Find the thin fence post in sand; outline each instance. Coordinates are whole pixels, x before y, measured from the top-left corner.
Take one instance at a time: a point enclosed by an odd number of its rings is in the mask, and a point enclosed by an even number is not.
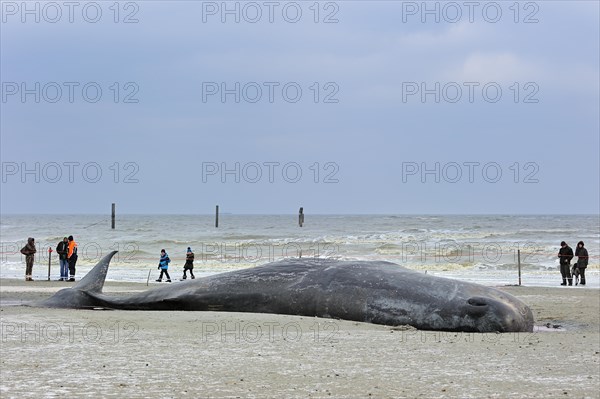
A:
[[[47,280],[50,281],[51,271],[51,253],[53,252],[51,247],[49,247],[48,251],[49,255],[48,268],[48,273]]]
[[[114,229],[115,229],[115,222],[116,204],[114,203],[112,203],[111,220],[111,228]]]
[[[521,261],[520,250],[517,250],[518,264],[518,285],[521,286]]]
[[[216,209],[215,222],[215,227],[218,228],[219,226],[219,207],[220,206],[216,205]]]
[[[303,207],[300,207],[299,212],[299,227],[303,227],[304,220]]]

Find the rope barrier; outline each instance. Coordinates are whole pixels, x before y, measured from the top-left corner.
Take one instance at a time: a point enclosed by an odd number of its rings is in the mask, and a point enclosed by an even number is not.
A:
[[[105,222],[105,220],[101,220],[101,221],[94,223],[88,226],[82,228],[86,229],[88,228],[99,224]]]

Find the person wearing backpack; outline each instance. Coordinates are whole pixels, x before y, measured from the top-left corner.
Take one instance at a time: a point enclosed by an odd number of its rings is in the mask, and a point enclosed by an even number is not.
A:
[[[34,281],[32,278],[32,271],[34,260],[34,255],[36,252],[35,242],[34,238],[29,237],[27,243],[20,251],[26,258],[26,264],[25,281]]]
[[[60,279],[57,281],[68,281],[69,264],[67,259],[68,251],[68,244],[69,242],[67,237],[64,237],[62,241],[59,242],[56,248],[56,251],[59,256],[60,272]]]
[[[68,281],[75,281],[76,263],[78,258],[77,253],[77,244],[74,240],[73,236],[71,234],[68,238],[68,254],[67,254],[69,273],[70,277]]]

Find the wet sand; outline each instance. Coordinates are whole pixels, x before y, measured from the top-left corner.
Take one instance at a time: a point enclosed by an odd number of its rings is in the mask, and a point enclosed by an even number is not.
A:
[[[599,398],[600,387],[600,290],[579,287],[500,287],[530,305],[537,321],[534,333],[479,334],[435,332],[318,318],[245,313],[84,310],[49,309],[21,306],[25,302],[49,297],[55,291],[73,283],[0,280],[1,347],[0,352],[0,394],[1,398],[24,397],[203,397],[280,398],[284,397],[469,398]],[[120,294],[147,290],[146,284],[106,282],[105,292]]]

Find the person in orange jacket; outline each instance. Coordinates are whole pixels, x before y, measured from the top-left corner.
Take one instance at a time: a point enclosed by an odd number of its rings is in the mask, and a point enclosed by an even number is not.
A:
[[[68,252],[67,256],[69,267],[69,273],[70,277],[68,281],[75,281],[76,262],[78,258],[77,253],[77,244],[74,240],[71,234],[68,238]]]

